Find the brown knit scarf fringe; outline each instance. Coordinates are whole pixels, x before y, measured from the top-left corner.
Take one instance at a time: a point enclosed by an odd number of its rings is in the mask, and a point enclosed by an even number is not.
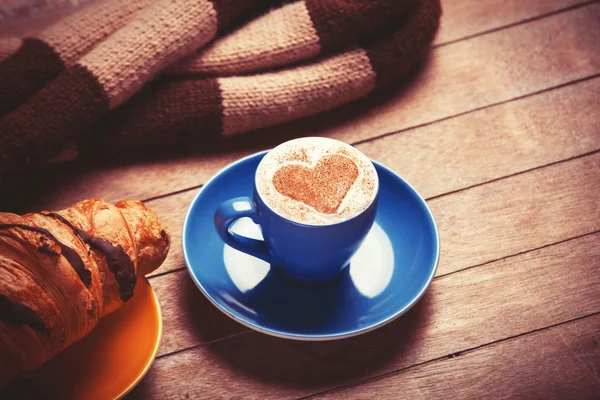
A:
[[[25,38],[17,51],[0,62],[0,162],[0,183],[13,174],[46,162],[72,141],[84,139],[82,149],[129,149],[141,150],[202,143],[217,136],[237,134],[321,112],[357,99],[402,77],[423,58],[436,33],[441,13],[439,0],[297,0],[269,11],[205,46],[250,11],[272,6],[277,1],[243,0],[108,0],[98,2],[71,15],[32,38]],[[14,48],[19,41],[13,40],[0,48]],[[177,80],[164,75],[178,75]]]

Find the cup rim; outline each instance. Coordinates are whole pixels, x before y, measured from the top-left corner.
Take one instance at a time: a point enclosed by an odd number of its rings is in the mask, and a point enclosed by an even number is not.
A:
[[[378,201],[380,186],[379,177],[376,166],[373,160],[361,152],[370,163],[375,171],[376,181],[377,185],[375,195],[367,207],[357,214],[345,220],[327,224],[309,224],[295,221],[282,215],[269,206],[262,196],[258,188],[256,180],[256,174],[267,153],[268,153],[274,149],[274,147],[254,154],[255,155],[260,155],[261,158],[254,174],[254,195],[260,198],[261,203],[270,211],[275,215],[290,224],[305,228],[319,228],[339,226],[352,221],[371,211],[373,207],[376,207]],[[351,146],[350,144],[334,139],[328,138],[324,138],[347,144],[347,145]],[[303,137],[297,139],[314,138],[324,139],[320,137]]]

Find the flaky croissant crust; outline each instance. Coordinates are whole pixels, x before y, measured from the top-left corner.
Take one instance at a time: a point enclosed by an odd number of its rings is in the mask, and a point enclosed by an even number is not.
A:
[[[170,237],[153,212],[140,201],[121,201],[113,205],[98,199],[89,199],[61,211],[34,213],[21,216],[9,213],[0,213],[0,387],[19,373],[32,370],[90,332],[101,317],[115,310],[133,296],[137,276],[148,274],[162,264],[169,250]]]

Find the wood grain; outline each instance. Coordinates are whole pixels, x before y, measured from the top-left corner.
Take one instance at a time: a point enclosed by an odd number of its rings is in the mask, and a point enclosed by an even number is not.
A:
[[[537,170],[433,200],[429,204],[440,228],[441,258],[438,274],[445,274],[470,266],[486,262],[595,231],[600,230],[600,152],[589,156]]]
[[[313,129],[313,134],[323,134],[351,142],[360,141],[398,130],[466,112],[478,108],[487,106],[562,84],[600,72],[600,54],[597,43],[600,39],[600,31],[594,29],[600,21],[600,4],[595,3],[588,6],[446,46],[435,49],[423,69],[410,85],[381,105],[335,125],[332,129]]]
[[[161,306],[164,330],[158,355],[162,355],[194,346],[211,342],[246,330],[246,328],[224,315],[205,298],[192,281],[186,271],[181,271],[165,277],[156,278],[152,284]]]
[[[597,312],[600,308],[600,276],[597,272],[600,267],[600,234],[595,234],[436,279],[424,298],[404,317],[376,331],[354,338],[331,342],[297,342],[275,338],[254,332],[245,333],[211,344],[157,359],[146,377],[133,393],[133,398],[237,398],[282,399],[308,395],[393,371]],[[164,341],[179,334],[177,317],[165,315]],[[183,331],[204,329],[200,324],[194,327],[186,326]]]
[[[520,0],[487,0],[483,1],[463,0],[442,0],[443,16],[439,32],[434,43],[439,45],[471,36],[477,34],[520,22],[543,15],[581,4],[580,0],[540,0],[524,2]]]
[[[552,166],[429,201],[440,231],[442,246],[441,262],[438,273],[446,273],[590,232],[600,229],[600,204],[597,200],[600,196],[600,153]],[[425,194],[436,194],[479,183],[486,179],[492,179],[542,163],[547,163],[564,156],[599,148],[598,121],[578,131],[571,131],[568,125],[571,120],[573,129],[579,128],[577,111],[569,108],[575,117],[557,120],[558,131],[542,129],[550,122],[539,122],[540,130],[533,133],[518,133],[504,136],[490,132],[490,145],[486,150],[486,135],[466,131],[461,137],[465,138],[462,147],[456,138],[450,148],[432,145],[437,141],[446,141],[431,135],[424,135],[421,142],[418,137],[401,136],[400,141],[408,137],[408,148],[413,147],[411,154],[419,160],[405,159],[386,149],[394,146],[373,144],[367,153],[381,154],[383,162],[389,161],[393,168],[403,174],[409,171],[408,178],[420,191],[423,186]],[[172,234],[172,247],[166,262],[152,276],[185,267],[181,247],[181,229],[186,210],[198,190],[193,190],[153,201],[149,204]],[[590,217],[581,218],[584,213]]]
[[[487,262],[580,235],[600,230],[600,152],[589,156],[558,164],[433,200],[429,204],[439,226],[442,251],[438,274],[445,274],[470,266]]]
[[[167,258],[163,264],[156,270],[152,273],[148,275],[150,277],[179,269],[185,267],[181,244],[182,228],[187,209],[199,190],[191,190],[185,192],[152,201],[147,204],[157,215],[162,223],[168,228],[171,235],[171,247]]]
[[[33,209],[41,207],[59,208],[84,198],[96,196],[112,201],[124,198],[144,199],[199,185],[232,160],[245,154],[269,147],[289,138],[308,134],[329,136],[353,143],[395,131],[449,117],[584,78],[600,72],[600,53],[596,44],[600,41],[600,30],[596,29],[600,19],[600,3],[587,6],[435,49],[424,67],[411,83],[401,90],[392,87],[388,92],[329,113],[223,142],[208,154],[177,156],[167,159],[121,165],[112,160],[82,162],[41,171],[32,180],[24,180],[23,185],[14,189],[14,193],[29,193],[29,199],[38,199],[34,202],[17,199],[18,206]]]
[[[411,399],[422,398],[428,399],[441,398],[478,399],[484,394],[497,398],[518,399],[600,399],[600,316],[597,315],[540,331],[521,337],[494,344],[459,356],[416,367],[374,382],[316,397],[320,399],[353,399],[394,398],[401,392],[403,398]]]
[[[414,185],[425,198],[436,196],[544,165],[580,155],[600,149],[600,95],[600,77],[523,99],[481,110],[462,116],[357,145],[357,148],[372,158],[380,161],[398,173]]]

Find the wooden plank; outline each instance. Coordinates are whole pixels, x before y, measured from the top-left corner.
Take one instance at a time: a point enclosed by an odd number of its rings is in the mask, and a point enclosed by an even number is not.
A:
[[[531,19],[546,14],[556,12],[563,9],[581,4],[583,2],[576,0],[540,0],[524,2],[520,0],[442,0],[443,14],[441,26],[434,43],[438,45],[462,39],[474,35]]]
[[[196,345],[208,343],[246,330],[246,328],[227,317],[211,304],[197,288],[185,270],[177,273],[170,274],[168,278],[164,277],[154,279],[152,283],[161,307],[164,329],[158,356],[175,351],[188,348]]]
[[[351,142],[360,141],[383,134],[466,112],[478,108],[487,106],[586,77],[600,72],[600,55],[597,44],[600,39],[600,31],[590,32],[600,22],[600,4],[593,4],[546,18],[438,48],[433,51],[423,69],[408,86],[377,107],[348,118],[331,128],[311,130],[313,134],[323,134]]]
[[[182,228],[186,212],[189,205],[199,190],[192,190],[175,195],[158,199],[148,203],[148,205],[158,216],[160,220],[169,230],[171,237],[171,246],[166,261],[154,273],[147,275],[150,277],[179,269],[185,267],[181,244],[181,238]]]
[[[600,230],[600,152],[589,156],[537,170],[433,200],[429,204],[440,228],[441,258],[438,274],[445,274],[470,266],[494,260],[580,235]]]
[[[413,184],[425,198],[436,196],[544,165],[563,160],[600,149],[600,95],[600,77],[534,96],[485,109],[455,118],[357,145],[358,149],[373,158],[379,160]]]
[[[406,316],[376,331],[354,338],[331,342],[297,342],[275,338],[254,332],[245,333],[217,342],[157,359],[146,377],[133,393],[132,398],[235,398],[282,399],[308,395],[377,376],[407,367],[594,313],[600,311],[600,276],[597,272],[600,267],[600,234],[594,234],[436,279],[425,296]],[[165,314],[165,337],[181,333],[173,331],[172,318]]]
[[[38,172],[36,177],[23,182],[13,193],[26,193],[29,199],[37,199],[35,204],[12,196],[22,208],[52,208],[63,207],[85,197],[98,196],[114,202],[122,198],[148,198],[199,185],[223,166],[242,155],[272,146],[289,138],[302,135],[321,135],[333,137],[352,143],[469,111],[587,77],[600,72],[600,52],[596,50],[600,38],[600,30],[595,29],[600,19],[600,4],[596,3],[591,5],[435,49],[423,69],[404,90],[392,89],[387,93],[347,106],[333,112],[223,142],[218,153],[177,156],[167,159],[121,165],[112,160],[61,166]]]
[[[600,153],[587,157],[467,190],[456,194],[431,200],[429,204],[437,221],[443,245],[439,273],[445,273],[541,246],[600,229],[600,205],[597,200],[600,195]],[[439,193],[437,187],[450,191],[488,179],[498,178],[513,171],[521,171],[530,166],[552,161],[556,158],[592,149],[599,149],[598,122],[578,132],[577,111],[573,108],[574,118],[556,122],[556,126],[567,130],[555,132],[542,130],[532,134],[515,133],[510,140],[503,140],[499,131],[497,135],[490,133],[490,146],[486,151],[486,138],[478,133],[468,133],[463,146],[433,146],[436,141],[445,142],[438,136],[424,135],[421,144],[418,137],[408,138],[408,148],[415,147],[411,153],[419,161],[404,159],[385,149],[399,144],[394,137],[391,144],[374,147],[367,152],[378,152],[401,174],[410,170],[409,179],[418,189],[425,188],[425,194]],[[198,190],[194,190],[152,201],[149,205],[169,229],[172,236],[172,246],[166,262],[151,276],[185,267],[181,247],[181,229],[186,210]],[[573,122],[573,132],[567,126],[569,121]],[[480,148],[485,155],[476,156]],[[584,213],[590,218],[579,218]],[[453,158],[450,149],[455,149]]]
[[[320,399],[353,399],[394,398],[400,392],[403,398],[443,398],[478,399],[486,397],[514,399],[596,399],[600,398],[600,315],[590,317],[496,344],[452,358],[413,368],[377,381],[316,397]]]

